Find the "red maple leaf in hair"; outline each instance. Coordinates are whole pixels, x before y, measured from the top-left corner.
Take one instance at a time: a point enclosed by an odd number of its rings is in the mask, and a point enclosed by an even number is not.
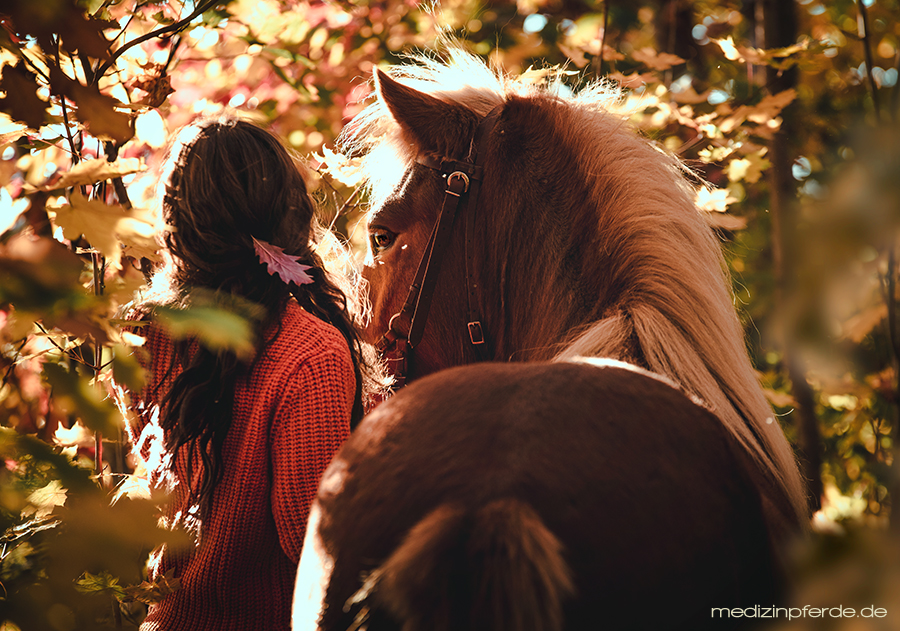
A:
[[[313,279],[305,273],[310,267],[299,263],[297,257],[283,253],[283,248],[256,239],[252,237],[255,249],[261,263],[266,264],[268,273],[272,275],[279,275],[283,281],[288,283],[292,282],[298,285],[313,283]]]

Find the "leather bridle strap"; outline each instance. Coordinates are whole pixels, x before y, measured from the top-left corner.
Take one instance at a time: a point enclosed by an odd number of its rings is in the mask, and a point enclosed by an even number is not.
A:
[[[467,209],[466,220],[465,241],[464,245],[467,294],[467,308],[468,314],[467,327],[470,341],[478,362],[490,360],[490,352],[481,318],[479,291],[475,266],[475,222],[477,215],[479,195],[482,177],[472,181],[469,193],[470,204]],[[503,109],[502,105],[494,108],[477,127],[473,142],[476,168],[483,170],[487,152],[483,150],[485,138],[495,126]]]
[[[481,178],[481,170],[467,174],[455,167],[451,173],[443,173],[446,179],[445,193],[441,211],[429,242],[430,246],[426,251],[427,260],[422,283],[420,288],[407,339],[411,347],[415,348],[420,342],[429,313],[441,266],[451,237],[453,225],[464,196],[468,191],[472,180]]]
[[[445,180],[445,188],[442,206],[403,306],[391,319],[388,330],[376,344],[397,377],[397,386],[405,383],[407,358],[410,350],[420,342],[429,313],[441,265],[452,234],[452,228],[459,210],[471,198],[466,227],[466,265],[469,338],[476,350],[478,360],[487,359],[485,339],[480,319],[477,315],[477,285],[474,281],[474,211],[483,170],[484,152],[478,150],[482,142],[496,122],[502,108],[498,106],[478,124],[472,146],[470,160],[452,160],[424,155],[418,156],[416,163],[440,172]]]

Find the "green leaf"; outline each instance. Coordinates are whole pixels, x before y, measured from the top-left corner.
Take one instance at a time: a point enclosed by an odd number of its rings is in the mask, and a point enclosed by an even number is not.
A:
[[[173,338],[196,337],[201,344],[214,351],[226,349],[230,350],[243,359],[251,359],[255,351],[253,332],[249,322],[237,314],[221,309],[209,307],[192,307],[185,310],[163,307],[157,310],[158,318]]]
[[[72,414],[81,419],[85,426],[92,430],[113,435],[117,430],[117,422],[121,419],[115,407],[96,386],[92,384],[88,378],[57,364],[45,363],[43,367],[44,375],[53,389],[52,398],[64,412]]]
[[[119,579],[112,576],[109,572],[103,571],[96,575],[86,572],[83,573],[80,578],[75,581],[75,589],[80,592],[89,594],[108,593],[120,600],[124,599],[126,595],[125,589],[119,584]]]
[[[214,351],[225,350],[233,351],[241,360],[251,360],[255,353],[255,343],[254,322],[261,321],[264,316],[264,310],[261,306],[236,296],[194,288],[189,297],[189,303],[185,308],[161,307],[156,310],[157,319],[174,338],[196,337],[200,344]]]
[[[72,491],[83,492],[96,491],[98,487],[90,480],[90,472],[74,464],[68,457],[61,453],[57,453],[49,444],[33,436],[22,435],[12,429],[0,427],[0,458],[16,462],[28,458],[40,463],[44,467],[49,468],[52,475],[60,480],[63,486]]]
[[[151,15],[152,18],[158,23],[162,25],[167,25],[172,24],[176,21],[172,18],[165,16],[163,12],[160,11]]]

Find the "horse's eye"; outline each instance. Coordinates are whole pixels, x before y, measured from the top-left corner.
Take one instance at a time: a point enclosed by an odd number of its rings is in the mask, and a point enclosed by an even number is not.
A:
[[[380,252],[392,245],[396,237],[397,236],[393,233],[384,229],[373,229],[370,234],[370,238],[373,250],[377,252]]]

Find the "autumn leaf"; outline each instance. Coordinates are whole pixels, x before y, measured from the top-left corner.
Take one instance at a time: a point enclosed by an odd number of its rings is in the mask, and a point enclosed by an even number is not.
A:
[[[765,96],[756,106],[741,106],[730,113],[718,124],[721,132],[728,133],[734,130],[746,120],[759,124],[767,124],[775,119],[782,110],[796,98],[796,91],[792,88],[773,95]]]
[[[793,407],[797,407],[796,400],[790,394],[773,390],[769,388],[763,388],[763,391],[767,399],[771,405],[782,408]]]
[[[142,389],[146,381],[146,372],[134,356],[132,349],[122,344],[117,344],[113,347],[112,372],[116,383],[122,384],[128,387],[131,391],[138,392]]]
[[[63,245],[50,238],[34,238],[24,235],[18,235],[0,246],[0,301],[15,303],[18,309],[48,308],[63,296],[75,292],[83,293],[79,278],[84,266],[80,258]]]
[[[842,327],[842,336],[858,344],[878,326],[888,315],[888,309],[887,304],[881,303],[864,310],[847,320]]]
[[[19,123],[14,122],[11,117],[0,111],[0,148],[10,143],[14,142],[24,135],[28,129],[28,127]]]
[[[174,577],[174,567],[163,575],[158,577],[153,581],[144,581],[138,585],[124,588],[128,599],[151,605],[161,602],[163,598],[172,593],[181,587],[180,578]]]
[[[658,80],[658,79],[653,73],[637,73],[637,72],[626,75],[620,72],[613,72],[608,75],[608,78],[615,81],[625,88],[635,89]]]
[[[794,89],[789,89],[772,95],[768,95],[761,100],[758,104],[749,108],[746,114],[747,119],[758,124],[764,124],[773,119],[796,98],[797,94]]]
[[[313,279],[304,272],[312,267],[298,263],[298,257],[285,254],[282,248],[257,239],[253,237],[254,246],[261,263],[266,265],[270,275],[279,275],[284,282],[289,283],[293,282],[298,285],[313,283]]]
[[[698,154],[701,160],[705,163],[713,163],[722,161],[737,150],[737,146],[725,146],[719,147],[711,146],[699,151]]]
[[[251,359],[255,351],[253,331],[248,321],[235,314],[226,311],[209,307],[194,307],[187,309],[159,308],[156,316],[173,338],[196,337],[201,344],[213,350],[229,349],[242,359]]]
[[[32,492],[27,499],[30,505],[22,511],[23,516],[31,516],[37,518],[43,518],[49,516],[57,506],[62,506],[66,504],[67,492],[59,480],[51,480],[47,485]]]
[[[634,59],[657,71],[664,71],[676,65],[685,63],[685,60],[678,56],[673,54],[662,52],[658,52],[650,47],[646,47],[637,51],[632,55]]]
[[[749,154],[744,158],[738,158],[731,160],[725,170],[727,176],[731,182],[735,182],[743,180],[751,184],[758,181],[763,171],[771,166],[771,162],[765,158],[758,152]]]
[[[70,78],[55,66],[50,69],[50,84],[54,92],[65,96],[74,101],[77,107],[75,113],[77,119],[86,124],[91,134],[97,138],[114,140],[121,145],[134,136],[132,117],[128,114],[117,111],[116,107],[123,107],[122,103],[111,96],[101,93],[96,85],[85,86],[78,81]]]
[[[23,122],[33,129],[37,129],[44,124],[46,117],[46,109],[49,104],[37,95],[37,78],[35,74],[25,67],[24,63],[13,65],[4,65],[0,79],[0,91],[6,92],[6,96],[0,99],[0,108],[14,120]]]
[[[53,439],[54,444],[64,447],[84,447],[93,444],[94,436],[80,421],[76,421],[71,428],[66,428],[61,423],[54,434]]]
[[[121,482],[116,489],[111,503],[114,504],[124,498],[150,500],[153,496],[151,482],[147,478],[129,474],[125,474]]]
[[[732,197],[727,189],[709,189],[705,187],[700,187],[697,192],[695,203],[700,210],[708,212],[717,212],[721,213],[726,211],[729,204],[733,203],[736,199]]]
[[[129,212],[117,205],[109,205],[99,200],[88,200],[76,190],[70,197],[70,203],[57,206],[48,205],[54,224],[62,228],[64,238],[75,241],[82,234],[91,245],[105,256],[113,269],[120,269],[122,252],[121,242],[132,249],[128,254],[136,257],[154,255],[158,246],[155,241],[156,227],[148,217],[137,212]]]
[[[736,46],[731,35],[725,38],[713,40],[721,49],[726,58],[732,61],[737,61],[759,65],[767,65],[779,68],[783,68],[785,64],[782,60],[793,55],[810,49],[811,41],[807,38],[793,45],[786,47],[766,50],[752,47]]]
[[[9,9],[5,8],[18,32],[32,34],[39,42],[47,41],[56,34],[62,34],[60,45],[65,50],[71,52],[76,51],[95,58],[109,59],[109,43],[103,35],[103,30],[117,24],[97,19],[89,15],[74,2],[66,0],[53,2],[13,2]]]
[[[52,184],[46,184],[38,189],[46,191],[68,188],[95,183],[138,172],[144,169],[139,158],[124,158],[112,162],[102,159],[85,160],[72,167],[69,171],[63,173],[61,178]]]

